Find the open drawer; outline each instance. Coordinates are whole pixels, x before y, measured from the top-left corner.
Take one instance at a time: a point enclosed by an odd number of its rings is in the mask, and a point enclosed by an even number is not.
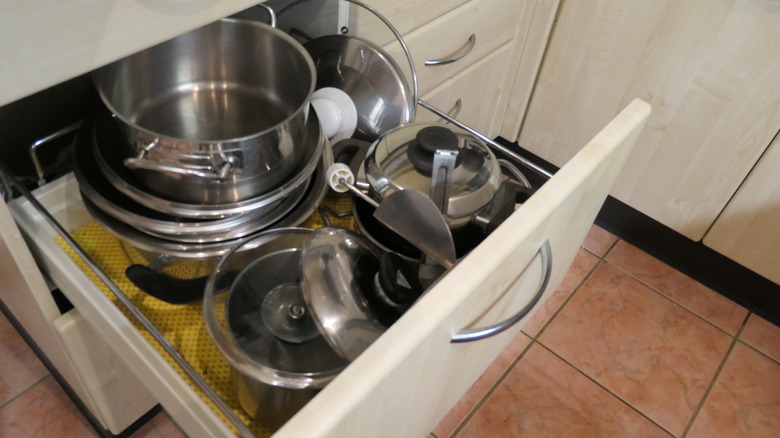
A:
[[[522,326],[531,302],[539,306],[561,281],[631,149],[651,108],[640,100],[634,101],[487,239],[437,282],[405,315],[273,436],[279,438],[320,437],[424,437],[472,384]],[[19,199],[9,205],[39,263],[97,333],[101,334],[152,395],[190,437],[234,436],[235,432],[188,383],[54,241],[55,231],[27,200]],[[54,181],[36,193],[37,199],[69,231],[91,221],[81,203],[74,177]],[[458,336],[464,342],[452,342]]]

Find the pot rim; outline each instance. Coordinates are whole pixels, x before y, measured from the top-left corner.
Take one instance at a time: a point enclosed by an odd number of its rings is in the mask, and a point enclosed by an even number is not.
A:
[[[94,80],[95,86],[102,101],[109,110],[113,114],[127,126],[145,135],[171,142],[184,143],[194,145],[206,145],[219,144],[224,147],[226,143],[239,143],[266,135],[276,130],[282,125],[286,125],[303,114],[304,120],[308,118],[308,108],[316,86],[316,69],[310,55],[300,43],[284,32],[265,23],[243,18],[223,18],[190,31],[193,32],[206,27],[225,22],[230,23],[238,23],[248,26],[262,28],[280,38],[303,57],[311,77],[307,94],[301,105],[284,120],[262,131],[238,137],[206,141],[194,139],[188,139],[159,133],[143,127],[128,119],[125,115],[118,111],[107,97],[99,80]],[[98,69],[92,73],[93,78],[97,77],[110,66],[136,54],[171,41],[178,37],[174,37],[156,45],[132,54]]]

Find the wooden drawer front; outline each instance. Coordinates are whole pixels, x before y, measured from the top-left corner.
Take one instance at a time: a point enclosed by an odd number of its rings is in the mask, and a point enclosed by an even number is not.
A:
[[[506,44],[481,60],[424,95],[423,100],[451,115],[460,100],[460,109],[455,118],[492,138],[498,135],[502,110],[505,105],[508,93],[507,88],[507,78],[510,61],[511,44]],[[432,113],[420,107],[417,113],[416,121],[425,122],[441,122],[442,120]]]
[[[402,34],[406,34],[455,9],[470,0],[366,0],[362,2],[374,9],[391,22],[394,27]],[[354,19],[354,31],[358,35],[383,35],[384,40],[374,41],[383,45],[392,41],[392,35],[386,34],[385,26],[380,21],[358,6],[353,6],[350,12]]]
[[[426,93],[467,67],[477,62],[483,57],[512,39],[516,31],[524,3],[516,0],[474,0],[404,36],[405,41],[409,47],[417,72],[421,94]],[[447,65],[425,66],[426,61],[449,57],[462,51],[468,46],[469,38],[474,33],[476,41],[472,50],[460,60]],[[400,64],[405,58],[398,43],[392,43],[384,47]]]
[[[549,242],[552,264],[545,295],[556,289],[566,272],[634,143],[649,113],[649,105],[637,100],[624,111],[484,242],[458,264],[432,288],[394,325],[279,431],[274,438],[321,437],[424,437],[457,401],[522,326],[522,320],[507,331],[485,339],[464,343],[450,343],[451,337],[465,328],[481,328],[510,317],[525,305],[537,289],[532,286],[539,278],[539,249]]]

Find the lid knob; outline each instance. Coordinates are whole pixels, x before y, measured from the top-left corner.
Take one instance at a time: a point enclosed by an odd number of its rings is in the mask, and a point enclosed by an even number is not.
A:
[[[432,173],[434,156],[437,151],[458,151],[459,140],[456,134],[446,127],[442,126],[429,126],[420,130],[416,135],[415,140],[410,143],[407,149],[407,156],[413,165],[416,171],[426,176],[431,177]],[[459,166],[461,161],[459,153],[456,158],[455,167]]]

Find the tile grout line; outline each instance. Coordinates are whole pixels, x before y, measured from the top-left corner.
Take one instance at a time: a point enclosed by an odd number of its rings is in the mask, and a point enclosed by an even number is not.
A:
[[[711,326],[733,338],[737,338],[737,334],[732,334],[708,319],[699,313],[693,310],[687,306],[677,301],[665,294],[661,291],[616,265],[608,261],[604,260],[604,262],[608,264],[615,269],[629,277],[648,289],[664,298],[668,301],[682,308]],[[741,327],[737,332],[741,332]],[[748,315],[751,313],[749,310]],[[728,300],[732,302],[734,301]]]
[[[590,253],[599,258],[594,265],[586,274],[580,282],[576,285],[572,291],[545,323],[536,334],[535,336],[531,336],[531,340],[537,341],[538,339],[551,324],[553,321],[563,310],[587,281],[591,278],[595,271],[601,264],[605,262],[602,258],[585,249]]]
[[[42,382],[52,374],[47,373],[31,384],[27,387],[20,391],[4,402],[0,404],[0,410],[9,405],[13,402]]]
[[[516,365],[527,353],[535,342],[536,340],[532,339],[519,355],[512,361],[506,369],[484,395],[459,423],[457,427],[450,434],[448,438],[454,438],[459,434],[468,422],[484,404],[492,394],[505,379],[508,374],[513,370]],[[518,335],[522,333],[523,335],[528,336],[523,332],[518,332]]]
[[[753,346],[745,341],[745,340],[737,338],[737,341],[741,344],[749,348],[777,365],[780,365],[780,360],[774,358],[770,356],[766,353],[762,351],[757,347]],[[749,315],[753,315],[752,311]]]
[[[637,414],[666,433],[671,437],[675,437],[675,435],[671,432],[646,415],[637,408],[594,379],[547,346],[540,342],[538,342],[539,345],[572,368],[578,373],[593,383]]]
[[[538,338],[552,321],[562,310],[582,286],[592,275],[596,268],[604,261],[603,258],[612,250],[619,240],[618,238],[605,252],[603,256],[599,256],[586,248],[580,247],[587,252],[597,257],[597,261],[564,301],[543,326],[536,335],[532,337],[521,330],[518,334],[522,333],[530,338],[530,342],[517,357],[512,362],[474,407],[464,417],[448,438],[455,438],[462,430],[468,422],[484,404],[490,396],[503,381],[530,349],[534,343],[542,344],[537,341]],[[440,438],[434,432],[429,433],[436,438]]]
[[[697,407],[694,411],[689,422],[680,438],[685,438],[689,433],[710,393],[714,387],[716,382],[732,353],[739,339],[739,337],[744,329],[752,312],[748,312],[747,316],[744,319],[741,326],[734,337],[730,346],[703,395]]]

